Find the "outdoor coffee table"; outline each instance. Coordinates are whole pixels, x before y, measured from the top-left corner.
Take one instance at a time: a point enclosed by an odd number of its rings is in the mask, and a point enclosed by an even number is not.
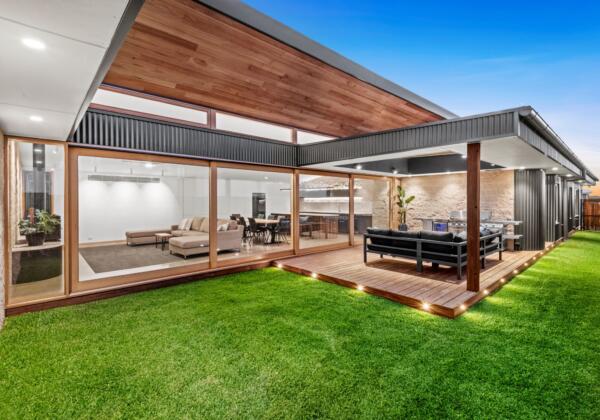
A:
[[[161,247],[161,251],[164,251],[165,247],[169,240],[173,235],[169,233],[156,233],[155,236],[155,246],[156,248],[160,242]]]

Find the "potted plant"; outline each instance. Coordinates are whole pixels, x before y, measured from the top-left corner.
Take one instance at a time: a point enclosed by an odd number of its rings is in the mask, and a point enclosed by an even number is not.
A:
[[[18,224],[20,233],[26,237],[28,246],[39,246],[43,245],[46,235],[53,234],[60,225],[60,218],[56,215],[51,214],[44,210],[36,210],[34,217],[20,220]]]
[[[408,206],[416,197],[413,195],[406,197],[406,191],[401,187],[403,186],[397,185],[397,191],[396,204],[398,208],[399,221],[399,225],[398,230],[403,231],[407,231],[408,227],[406,223],[406,214],[409,209]]]

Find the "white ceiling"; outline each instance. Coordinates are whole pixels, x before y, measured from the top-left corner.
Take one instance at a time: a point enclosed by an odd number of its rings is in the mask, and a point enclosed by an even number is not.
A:
[[[7,135],[31,137],[59,140],[66,140],[81,106],[97,72],[127,4],[127,0],[0,0],[0,90],[0,129]],[[46,47],[42,50],[34,50],[23,45],[23,39],[32,39],[42,42]],[[32,122],[30,116],[42,117],[43,122]]]

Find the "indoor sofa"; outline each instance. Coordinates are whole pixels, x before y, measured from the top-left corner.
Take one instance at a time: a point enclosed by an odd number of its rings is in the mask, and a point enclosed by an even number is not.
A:
[[[185,219],[178,225],[174,225],[169,229],[151,229],[131,231],[126,231],[126,237],[127,245],[131,246],[145,244],[154,244],[156,240],[155,234],[159,233],[168,233],[173,236],[169,239],[169,251],[173,254],[181,255],[185,258],[189,256],[201,254],[209,252],[209,217],[194,217]],[[218,250],[240,250],[244,227],[238,226],[237,222],[225,219],[217,219],[217,244]]]
[[[467,263],[467,242],[466,231],[455,234],[451,232],[416,231],[400,231],[385,229],[368,228],[364,236],[363,249],[364,262],[367,263],[367,253],[390,256],[416,260],[416,268],[418,272],[422,272],[424,261],[430,262],[434,268],[443,265],[457,268],[457,278],[461,281],[463,268]],[[480,228],[480,257],[482,268],[484,268],[486,257],[497,252],[502,260],[503,243],[502,232],[498,230],[492,230],[485,228]]]

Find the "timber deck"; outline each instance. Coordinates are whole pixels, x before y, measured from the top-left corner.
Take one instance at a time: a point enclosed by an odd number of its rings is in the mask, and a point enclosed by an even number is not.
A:
[[[440,267],[434,270],[429,263],[424,263],[423,272],[417,274],[415,261],[388,257],[380,258],[376,255],[368,254],[368,262],[364,265],[361,246],[340,250],[281,259],[273,264],[288,271],[313,277],[317,279],[356,289],[439,315],[453,318],[463,313],[470,307],[507,282],[534,262],[555,245],[549,244],[545,251],[520,251],[503,253],[503,260],[499,262],[497,254],[486,259],[486,268],[481,271],[479,292],[466,291],[466,278],[461,281],[456,279],[456,270],[452,268]]]

